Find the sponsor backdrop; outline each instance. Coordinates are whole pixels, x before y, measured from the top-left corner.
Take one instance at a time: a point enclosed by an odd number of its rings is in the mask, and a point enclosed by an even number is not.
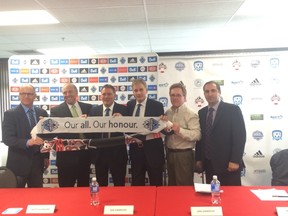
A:
[[[154,53],[147,53],[143,54],[124,54],[106,55],[75,58],[62,57],[40,56],[13,56],[9,58],[9,79],[11,108],[20,104],[18,95],[19,87],[24,84],[31,84],[35,87],[37,94],[37,98],[34,104],[48,111],[54,106],[58,105],[64,101],[62,94],[62,86],[66,83],[74,83],[78,88],[80,101],[93,104],[101,104],[101,88],[108,83],[114,85],[117,91],[116,101],[121,104],[126,104],[132,96],[131,80],[135,78],[142,78],[147,82],[149,92],[148,97],[157,100],[157,78],[158,56]],[[58,186],[57,171],[55,164],[55,153],[50,153],[51,166],[45,172],[43,181],[45,187],[54,187]],[[126,182],[129,186],[131,181],[130,168],[129,163],[127,169],[127,176]],[[95,174],[95,169],[91,166],[91,174]],[[110,176],[110,183],[112,182]]]
[[[269,162],[272,155],[282,149],[286,149],[288,140],[286,127],[287,125],[288,96],[285,92],[287,82],[285,78],[288,68],[288,52],[270,52],[268,53],[246,53],[226,55],[182,57],[162,57],[159,59],[158,74],[158,92],[159,100],[167,107],[171,106],[169,99],[169,86],[174,83],[182,81],[186,85],[188,93],[187,99],[187,103],[196,111],[207,105],[204,96],[202,88],[204,83],[211,80],[217,81],[221,86],[223,100],[238,105],[241,109],[243,113],[246,125],[247,135],[247,140],[243,159],[247,168],[242,173],[242,181],[243,185],[271,185],[271,170]]]
[[[18,92],[20,86],[26,83],[34,84],[38,97],[34,104],[48,111],[54,106],[63,102],[61,87],[68,82],[75,83],[79,91],[79,101],[95,104],[101,103],[100,93],[101,87],[107,83],[114,85],[117,90],[117,102],[124,104],[132,97],[131,84],[131,78],[142,78],[148,82],[149,97],[161,101],[166,109],[171,106],[169,99],[169,85],[181,81],[188,87],[187,102],[196,112],[207,104],[204,97],[202,88],[204,83],[211,80],[218,81],[222,89],[222,97],[224,101],[236,104],[241,108],[246,123],[247,139],[244,157],[246,168],[242,173],[242,185],[270,185],[271,179],[271,171],[269,163],[271,157],[274,153],[287,148],[287,136],[284,127],[287,123],[286,111],[288,107],[288,95],[284,93],[285,81],[284,77],[288,67],[288,52],[276,52],[258,53],[240,53],[220,55],[169,57],[158,57],[156,53],[133,54],[123,54],[74,58],[62,58],[43,56],[12,56],[9,60],[9,77],[11,108],[19,104]],[[57,168],[55,164],[55,155],[51,154],[51,165],[44,175],[45,186],[57,186]],[[131,183],[130,168],[128,163],[127,170],[127,186]],[[91,173],[96,173],[92,166]]]

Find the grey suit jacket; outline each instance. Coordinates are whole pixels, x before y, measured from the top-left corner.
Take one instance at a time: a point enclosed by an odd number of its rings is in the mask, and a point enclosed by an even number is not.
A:
[[[28,174],[31,169],[32,165],[32,158],[35,157],[35,154],[39,156],[39,163],[43,163],[43,158],[40,152],[35,152],[37,147],[33,147],[27,148],[26,145],[27,140],[31,138],[30,132],[31,132],[30,124],[26,114],[21,104],[17,106],[17,107],[9,110],[4,113],[4,118],[2,128],[3,141],[8,147],[8,153],[7,162],[6,166],[13,171],[16,175],[20,176],[24,176]],[[40,116],[49,117],[46,111],[40,108],[34,107],[35,109],[37,119],[38,121]]]

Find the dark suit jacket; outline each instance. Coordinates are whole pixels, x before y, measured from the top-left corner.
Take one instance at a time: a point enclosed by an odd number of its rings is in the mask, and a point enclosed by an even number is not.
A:
[[[111,152],[111,155],[119,154],[122,154],[123,158],[123,159],[127,161],[128,157],[127,155],[127,151],[125,143],[123,143],[123,145],[106,148],[100,149],[102,148],[92,151],[92,157],[93,163],[97,164],[97,159],[98,159],[100,155],[101,158],[101,152],[114,151],[116,152]],[[121,116],[126,116],[127,114],[126,106],[118,104],[119,103],[114,102],[113,111],[112,109],[112,114],[117,113],[119,113],[123,115]],[[93,106],[90,112],[89,116],[103,116],[103,105],[98,105],[94,107]],[[89,138],[100,139],[102,138],[102,133],[98,133],[95,131],[97,133],[92,134]],[[116,137],[123,136],[123,133],[119,133],[117,132],[109,134],[112,137]]]
[[[226,171],[228,166],[228,162],[232,162],[240,164],[240,169],[241,169],[243,153],[244,151],[246,139],[246,132],[245,125],[241,110],[238,106],[221,101],[217,110],[217,111],[212,128],[211,135],[211,161],[216,173],[222,173]],[[202,136],[201,140],[196,143],[196,152],[195,156],[197,161],[204,161],[205,146],[204,145],[205,142],[206,120],[208,110],[208,106],[207,106],[198,111],[200,120],[200,124]]]
[[[158,166],[162,166],[164,162],[164,150],[162,138],[156,138],[158,139],[148,140],[143,142],[144,144],[144,150],[145,154],[148,159],[147,160],[152,166],[153,167]],[[151,99],[147,99],[146,107],[144,116],[160,117],[158,116],[163,115],[164,115],[164,110],[163,105],[161,102],[154,100]],[[133,112],[136,105],[136,100],[134,99],[135,100],[130,100],[127,104],[127,112],[128,116],[133,116]],[[130,146],[130,154],[132,153],[133,155],[133,149],[135,146],[135,144],[131,145]]]
[[[6,166],[14,172],[18,176],[23,176],[27,175],[30,171],[32,166],[32,157],[35,157],[35,154],[39,156],[39,162],[41,167],[43,167],[43,156],[40,152],[36,154],[35,151],[36,146],[34,147],[27,148],[26,145],[27,140],[31,138],[30,131],[31,133],[30,125],[29,121],[25,112],[21,104],[17,106],[17,107],[9,110],[4,113],[4,118],[2,128],[3,141],[8,147],[8,155],[7,162]],[[40,108],[34,107],[37,119],[38,121],[40,116],[49,117],[46,111]]]
[[[73,151],[69,152],[57,152],[57,156],[56,163],[57,166],[73,166],[79,163],[79,154],[81,154],[77,151]],[[50,114],[51,117],[73,117],[68,106],[65,102],[64,102],[57,106],[52,108]],[[61,134],[57,134],[57,137],[61,139],[78,139],[80,138],[79,134],[75,133],[65,133]],[[92,106],[93,105],[85,103],[79,102],[78,103],[82,111],[82,114],[86,114],[88,115]],[[88,158],[89,156],[88,151],[87,153],[86,152]]]

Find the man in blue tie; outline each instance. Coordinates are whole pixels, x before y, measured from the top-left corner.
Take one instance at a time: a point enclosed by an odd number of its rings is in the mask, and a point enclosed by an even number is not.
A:
[[[31,85],[22,85],[19,90],[19,98],[21,103],[15,108],[9,110],[4,113],[4,118],[2,128],[3,142],[9,147],[6,167],[13,171],[17,179],[17,187],[26,187],[43,187],[43,170],[48,167],[49,163],[48,155],[40,153],[40,146],[44,141],[40,138],[32,139],[30,134],[32,129],[38,121],[40,117],[49,117],[46,111],[33,105],[34,100],[36,97],[35,88]]]
[[[100,148],[92,151],[92,161],[95,165],[96,173],[97,180],[100,186],[108,186],[108,176],[109,170],[111,174],[114,186],[125,186],[125,181],[127,162],[128,158],[127,153],[127,149],[123,138],[123,141],[118,141],[124,143],[121,145],[110,147]],[[117,115],[126,116],[126,106],[119,104],[114,101],[116,94],[115,88],[111,85],[107,84],[102,87],[101,94],[102,104],[92,108],[89,116],[102,116],[111,117]],[[108,130],[106,133],[95,133],[93,138],[106,138],[123,136],[123,133],[111,133],[110,134]]]
[[[153,134],[153,139],[146,139],[142,145],[134,143],[130,145],[129,151],[131,162],[132,186],[141,186],[145,185],[145,181],[146,171],[148,174],[150,186],[161,186],[163,183],[163,177],[164,155],[164,151],[163,140],[159,134]],[[142,79],[134,79],[132,82],[132,88],[135,99],[130,100],[127,104],[127,110],[128,116],[143,117],[150,116],[155,117],[159,117],[164,114],[164,109],[162,104],[158,101],[151,99],[147,98],[148,91],[146,82]]]

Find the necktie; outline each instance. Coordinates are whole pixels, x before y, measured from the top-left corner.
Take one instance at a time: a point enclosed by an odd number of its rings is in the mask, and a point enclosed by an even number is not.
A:
[[[111,116],[109,115],[110,113],[110,108],[106,108],[105,111],[105,116]],[[103,133],[102,136],[104,138],[108,138],[109,137],[109,133]]]
[[[137,109],[135,113],[135,116],[138,116],[139,118],[140,114],[140,110],[141,104],[137,104]]]
[[[29,109],[28,112],[29,119],[31,128],[32,129],[35,127],[36,123],[34,115],[34,113],[33,109]]]
[[[75,117],[73,118],[78,117],[79,117],[79,116],[77,112],[76,106],[74,105],[71,106],[71,111],[72,117]],[[80,139],[85,139],[85,137],[83,133],[80,133],[79,136]]]
[[[78,112],[77,114],[76,106],[74,105],[72,105],[71,110],[72,116],[75,117],[79,117]]]
[[[205,154],[207,159],[211,159],[210,147],[211,143],[210,137],[212,129],[213,117],[213,113],[214,109],[213,108],[209,108],[208,115],[206,121],[206,127],[205,144]]]
[[[105,116],[110,116],[110,108],[106,108],[105,111]]]

